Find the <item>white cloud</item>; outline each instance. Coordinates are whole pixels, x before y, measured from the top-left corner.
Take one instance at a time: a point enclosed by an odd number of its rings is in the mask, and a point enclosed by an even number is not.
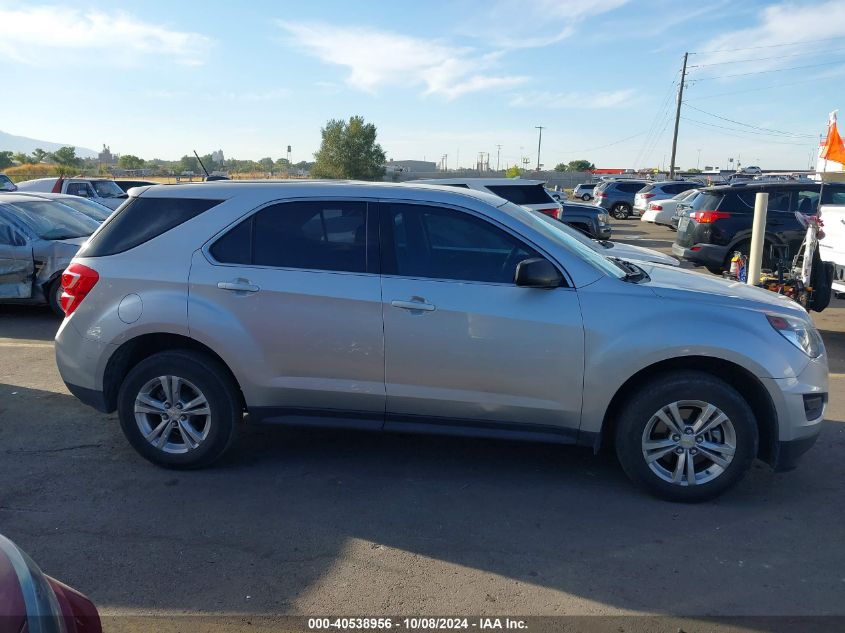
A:
[[[143,21],[128,13],[121,11],[82,10],[57,6],[41,5],[15,9],[0,6],[0,24],[2,28],[0,39],[0,54],[17,62],[40,66],[81,62],[129,66],[151,59],[168,58],[178,64],[190,66],[202,65],[213,40],[201,34],[173,30],[165,26]]]
[[[499,57],[497,53],[479,54],[470,48],[449,46],[441,41],[424,39],[366,27],[338,26],[325,23],[311,23],[279,21],[279,26],[285,31],[292,46],[326,63],[348,68],[349,72],[346,82],[351,87],[373,93],[380,87],[392,85],[422,85],[426,94],[438,94],[450,99],[473,92],[514,86],[527,80],[525,76],[504,75],[485,72],[495,67]]]
[[[591,93],[535,91],[517,94],[510,100],[509,105],[516,107],[547,108],[558,109],[606,109],[629,105],[639,97],[637,91],[633,89],[624,89],[608,92]]]
[[[714,76],[807,65],[813,63],[813,58],[823,56],[817,63],[832,61],[825,49],[838,48],[838,41],[818,42],[830,38],[845,37],[845,3],[840,0],[829,0],[825,2],[813,4],[787,2],[767,7],[760,12],[760,23],[756,26],[725,33],[708,41],[690,61],[696,65],[712,64],[741,59],[749,59],[754,61],[718,65],[711,68],[703,67],[699,71],[700,76]],[[738,51],[729,50],[740,48],[745,49],[758,46],[766,48]],[[792,43],[808,43],[793,46]]]

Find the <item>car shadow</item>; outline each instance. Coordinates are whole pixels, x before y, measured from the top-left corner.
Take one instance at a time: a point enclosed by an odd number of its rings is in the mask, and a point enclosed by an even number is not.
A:
[[[460,438],[247,426],[230,454],[217,466],[201,471],[168,471],[145,462],[125,443],[115,416],[96,413],[67,395],[0,383],[0,530],[19,544],[50,574],[90,595],[101,608],[113,610],[231,613],[326,613],[326,600],[343,613],[452,612],[474,604],[473,613],[521,613],[525,590],[542,597],[526,610],[554,613],[562,600],[659,613],[694,614],[740,613],[769,608],[775,613],[829,612],[838,603],[839,531],[808,528],[827,524],[830,505],[840,502],[844,463],[825,447],[843,443],[836,423],[829,423],[808,467],[780,475],[758,463],[739,487],[713,502],[697,505],[675,505],[645,496],[629,483],[609,453],[594,457],[589,450],[539,444]],[[807,586],[798,597],[793,589],[798,579]],[[415,597],[405,608],[394,596]]]
[[[4,338],[38,340],[52,340],[61,323],[61,318],[53,313],[47,306],[30,305],[0,304],[0,339]]]

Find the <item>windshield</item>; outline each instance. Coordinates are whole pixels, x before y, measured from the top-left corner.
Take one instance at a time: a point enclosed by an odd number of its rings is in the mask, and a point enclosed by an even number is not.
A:
[[[0,191],[14,191],[18,188],[14,184],[9,177],[3,174],[0,174]]]
[[[594,244],[587,244],[576,238],[572,234],[564,224],[539,212],[528,211],[512,203],[507,203],[499,207],[518,217],[524,218],[527,224],[557,244],[610,276],[617,278],[625,278],[625,272],[606,257],[598,253]]]
[[[127,197],[127,195],[114,181],[108,180],[94,180],[90,182],[99,197],[106,198]]]
[[[99,222],[105,221],[111,213],[110,209],[90,200],[83,198],[74,196],[62,197],[57,201]]]
[[[40,239],[53,240],[86,237],[92,234],[98,228],[99,223],[85,215],[69,207],[54,201],[41,200],[37,201],[16,202],[8,205],[16,217],[25,223]]]

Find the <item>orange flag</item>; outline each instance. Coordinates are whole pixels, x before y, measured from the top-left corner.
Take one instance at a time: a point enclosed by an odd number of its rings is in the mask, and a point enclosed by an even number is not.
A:
[[[830,113],[828,131],[826,140],[820,151],[820,158],[845,164],[845,145],[838,131],[836,121],[836,112]]]

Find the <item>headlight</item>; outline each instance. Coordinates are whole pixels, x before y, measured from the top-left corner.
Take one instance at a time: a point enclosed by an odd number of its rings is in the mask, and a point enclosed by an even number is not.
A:
[[[815,359],[822,354],[824,350],[823,342],[816,328],[811,324],[801,319],[776,315],[766,315],[771,326],[790,342],[810,357]]]
[[[599,213],[597,217],[599,221],[605,223],[609,223],[610,221],[609,215],[605,213]]]

